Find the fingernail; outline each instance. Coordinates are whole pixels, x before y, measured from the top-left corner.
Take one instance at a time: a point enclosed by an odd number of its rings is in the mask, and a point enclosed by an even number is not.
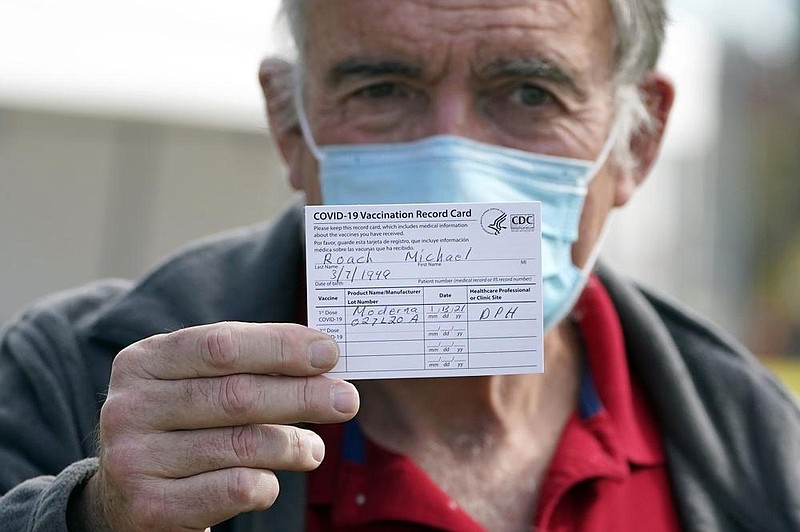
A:
[[[323,460],[325,453],[325,447],[323,442],[321,438],[317,436],[313,439],[311,450],[312,456],[316,462],[320,462]]]
[[[331,340],[319,340],[312,342],[309,348],[309,359],[312,367],[320,369],[325,369],[333,366],[338,355],[338,346]]]
[[[354,386],[345,382],[340,382],[333,386],[333,407],[339,412],[345,414],[353,414],[358,410],[359,404],[358,394]]]

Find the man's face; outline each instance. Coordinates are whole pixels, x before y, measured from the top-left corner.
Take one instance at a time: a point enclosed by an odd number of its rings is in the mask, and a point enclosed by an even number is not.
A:
[[[535,152],[584,159],[595,159],[609,133],[613,115],[612,58],[613,22],[606,0],[308,0],[305,105],[314,137],[319,145],[407,141],[438,134],[452,134],[484,142]],[[572,251],[576,264],[582,265],[614,200],[615,168],[610,164],[593,180],[581,222],[581,236]],[[302,178],[309,204],[321,202],[315,164],[308,162]]]

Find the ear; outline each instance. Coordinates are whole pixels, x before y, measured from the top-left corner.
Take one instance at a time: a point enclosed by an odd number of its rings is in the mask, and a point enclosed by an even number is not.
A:
[[[259,79],[266,105],[267,119],[271,134],[289,170],[289,179],[292,186],[296,189],[303,189],[302,167],[305,143],[298,123],[294,100],[293,77],[293,65],[285,60],[269,56],[262,61],[259,71]]]
[[[635,132],[630,141],[630,151],[636,164],[632,169],[620,169],[621,174],[616,193],[615,206],[619,207],[625,204],[639,185],[645,180],[657,158],[662,142],[664,133],[674,100],[675,94],[673,83],[662,73],[655,71],[651,71],[644,78],[638,87],[646,108],[652,119],[652,126],[643,128]]]

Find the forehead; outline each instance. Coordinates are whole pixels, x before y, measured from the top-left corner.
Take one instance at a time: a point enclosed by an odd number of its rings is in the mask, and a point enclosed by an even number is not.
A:
[[[306,58],[310,67],[315,65],[321,67],[350,58],[384,58],[390,56],[414,60],[432,70],[444,68],[454,61],[462,60],[474,66],[499,59],[512,59],[520,57],[540,57],[566,66],[571,70],[588,70],[601,64],[606,73],[612,56],[613,24],[607,0],[308,0],[306,8]]]

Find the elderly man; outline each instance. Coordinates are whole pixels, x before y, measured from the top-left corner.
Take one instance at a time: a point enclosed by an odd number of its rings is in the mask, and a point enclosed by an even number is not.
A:
[[[265,61],[261,74],[272,132],[289,169],[290,179],[310,203],[452,201],[461,174],[429,157],[424,163],[444,177],[424,192],[414,181],[436,179],[414,171],[432,141],[443,149],[443,159],[472,161],[479,151],[487,186],[465,198],[561,201],[564,186],[539,199],[528,187],[545,179],[534,171],[520,177],[504,161],[587,161],[588,192],[574,216],[560,221],[572,237],[542,241],[557,259],[544,272],[545,352],[547,371],[541,375],[363,381],[358,386],[322,375],[338,361],[337,345],[324,334],[304,327],[302,211],[294,204],[274,224],[210,239],[177,256],[137,284],[101,283],[41,303],[5,331],[0,362],[0,487],[0,523],[12,530],[202,530],[219,523],[219,530],[630,530],[799,530],[800,522],[800,415],[793,400],[752,358],[701,322],[602,268],[589,275],[609,211],[627,202],[655,159],[673,98],[672,84],[653,70],[659,52],[665,16],[660,0],[284,0],[298,50],[296,75],[281,61]],[[392,156],[393,173],[404,176],[402,186],[357,164],[347,168],[335,193],[328,186],[332,146],[376,144]],[[379,184],[366,193],[353,182],[367,178]],[[501,199],[495,196],[496,184],[513,184]]]

